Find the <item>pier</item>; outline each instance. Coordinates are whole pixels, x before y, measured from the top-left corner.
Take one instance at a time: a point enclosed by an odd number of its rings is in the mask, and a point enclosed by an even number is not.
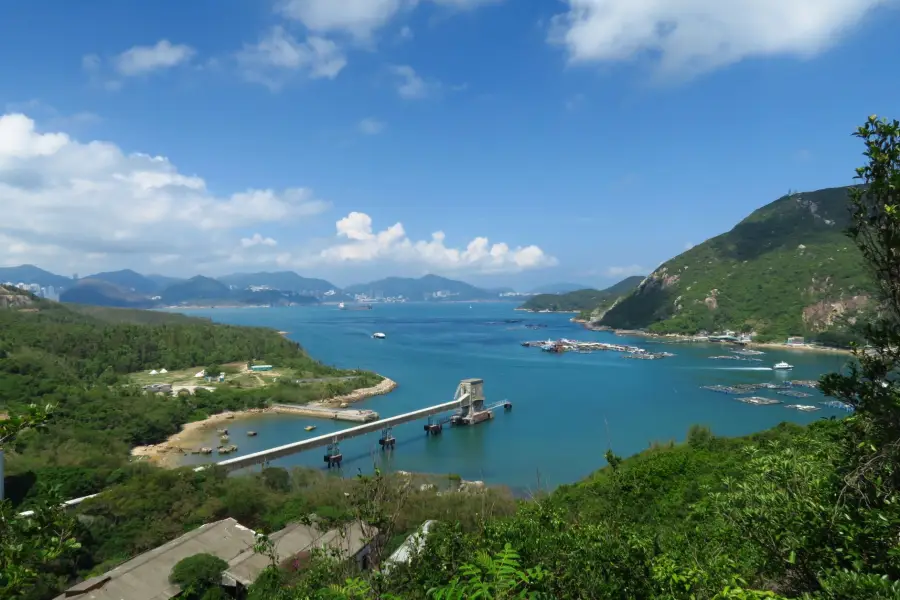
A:
[[[375,421],[379,419],[379,414],[374,411],[366,409],[336,408],[318,405],[273,404],[271,408],[277,412],[295,414],[316,418],[338,420],[363,423]]]
[[[343,458],[339,445],[341,441],[378,431],[382,432],[378,442],[384,450],[395,447],[395,439],[391,431],[394,426],[456,410],[453,415],[440,422],[440,426],[448,422],[454,425],[473,425],[493,418],[493,411],[501,407],[510,411],[512,404],[507,401],[499,402],[492,405],[485,405],[482,379],[464,379],[458,386],[452,401],[420,409],[392,417],[376,420],[336,432],[326,434],[243,456],[217,462],[217,466],[229,472],[256,465],[264,465],[274,460],[316,448],[327,447],[326,452],[323,458],[328,467],[339,467]],[[207,467],[199,467],[194,470],[201,470]]]

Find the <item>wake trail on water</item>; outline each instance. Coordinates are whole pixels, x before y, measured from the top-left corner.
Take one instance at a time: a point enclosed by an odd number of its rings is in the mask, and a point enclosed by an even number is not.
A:
[[[773,371],[772,367],[720,367],[715,370],[738,371]]]

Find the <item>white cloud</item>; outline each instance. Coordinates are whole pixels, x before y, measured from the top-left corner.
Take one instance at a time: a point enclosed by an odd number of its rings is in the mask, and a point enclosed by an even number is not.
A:
[[[627,266],[618,266],[608,267],[605,272],[606,275],[610,277],[627,277],[637,275],[644,275],[650,270],[638,265],[629,265]]]
[[[400,13],[410,10],[427,0],[284,0],[277,5],[277,10],[287,18],[301,22],[308,30],[325,33],[341,33],[348,34],[360,40],[369,40],[373,34],[384,26]],[[429,0],[432,4],[458,10],[470,9],[478,6],[503,1],[501,0]]]
[[[115,57],[113,61],[113,66],[118,73],[124,76],[136,76],[159,70],[171,68],[187,62],[196,54],[195,50],[188,45],[180,44],[174,44],[164,39],[151,46],[135,46]],[[82,64],[89,68],[95,68],[96,57],[92,58],[85,57]]]
[[[383,132],[387,126],[384,122],[374,118],[364,118],[358,123],[358,128],[361,133],[365,135],[376,135]]]
[[[564,45],[572,63],[627,61],[648,54],[658,57],[660,73],[667,76],[690,76],[753,57],[785,55],[804,58],[816,55],[834,44],[848,30],[858,25],[873,8],[893,4],[893,0],[711,0],[565,0],[569,7],[567,12],[554,18],[550,36],[551,42]]]
[[[279,89],[294,73],[304,72],[312,79],[324,78],[334,79],[347,64],[346,58],[343,52],[335,42],[318,36],[310,36],[304,42],[299,41],[281,26],[275,26],[255,44],[246,44],[236,57],[244,77],[250,81],[263,84],[273,90]]]
[[[412,67],[407,65],[393,65],[389,69],[396,79],[396,88],[398,95],[402,98],[410,100],[425,98],[437,91],[440,87],[439,83],[433,81],[429,82],[420,77]]]
[[[194,268],[198,261],[220,260],[236,247],[273,246],[274,240],[259,233],[241,240],[242,230],[263,224],[289,226],[327,209],[329,204],[317,199],[309,189],[297,188],[283,190],[253,189],[224,196],[211,193],[202,177],[182,173],[165,157],[125,153],[112,143],[98,141],[80,143],[63,133],[38,133],[34,121],[22,114],[0,115],[0,206],[4,207],[0,225],[0,255],[14,256],[16,262],[40,262],[47,267],[87,269],[77,263],[104,255],[105,265],[139,267],[177,255],[180,268]]]
[[[240,243],[243,248],[250,248],[258,246],[265,246],[272,247],[277,245],[277,241],[270,237],[265,237],[258,233],[254,233],[253,237],[247,238],[241,238]]]
[[[320,251],[318,262],[328,264],[391,262],[420,265],[437,272],[461,271],[490,273],[505,272],[514,272],[556,265],[556,259],[547,255],[536,245],[513,248],[504,243],[491,244],[487,237],[477,237],[461,249],[445,246],[445,233],[440,231],[433,233],[429,241],[413,241],[408,237],[402,224],[397,223],[379,232],[373,231],[371,216],[360,212],[353,212],[336,222],[337,243]]]

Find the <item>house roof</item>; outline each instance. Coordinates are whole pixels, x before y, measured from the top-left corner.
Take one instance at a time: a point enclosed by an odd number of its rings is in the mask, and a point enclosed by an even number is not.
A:
[[[323,549],[335,551],[344,559],[348,559],[361,551],[368,543],[370,537],[378,533],[374,528],[364,528],[361,523],[355,522],[340,530],[333,529],[323,532],[314,526],[295,523],[271,535],[269,540],[274,543],[276,554],[276,562],[280,563],[302,552]],[[245,585],[250,585],[270,563],[269,557],[254,552],[252,548],[229,561],[229,568],[224,572],[224,577]]]
[[[256,534],[233,519],[228,519],[204,525],[164,545],[140,555],[108,572],[80,583],[70,588],[55,599],[100,600],[168,600],[180,593],[180,587],[169,583],[169,576],[173,567],[182,559],[200,553],[208,553],[229,561],[248,549],[252,550]]]

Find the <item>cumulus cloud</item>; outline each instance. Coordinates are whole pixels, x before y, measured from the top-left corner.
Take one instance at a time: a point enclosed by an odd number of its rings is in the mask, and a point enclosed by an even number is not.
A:
[[[626,277],[638,275],[645,275],[649,270],[639,265],[630,265],[626,266],[613,266],[606,269],[605,274],[610,277]]]
[[[305,73],[311,79],[334,79],[348,63],[342,49],[333,41],[319,36],[310,36],[304,41],[300,41],[280,26],[274,26],[255,44],[246,44],[236,57],[243,76],[249,81],[263,84],[273,90],[279,89],[290,77],[299,72]]]
[[[114,67],[118,73],[124,76],[133,76],[145,74],[150,72],[174,67],[189,61],[196,53],[192,47],[184,44],[173,44],[164,38],[152,46],[135,46],[117,56],[113,61]],[[88,58],[88,66],[94,61]]]
[[[271,247],[277,245],[277,241],[270,237],[265,237],[258,233],[255,233],[252,237],[240,239],[240,243],[243,248],[250,248],[258,246],[266,246]]]
[[[730,0],[567,0],[568,11],[554,18],[549,40],[565,47],[572,62],[577,63],[626,61],[647,54],[658,58],[660,72],[665,75],[692,75],[724,66],[752,57],[784,55],[804,58],[818,54],[832,45],[876,7],[893,4],[894,0]]]
[[[514,272],[556,265],[556,259],[545,254],[542,249],[534,245],[512,248],[504,243],[491,244],[487,237],[476,237],[462,249],[447,247],[445,234],[440,231],[433,233],[430,240],[413,241],[407,235],[403,225],[399,222],[381,231],[374,231],[371,216],[361,212],[353,212],[336,222],[337,243],[322,250],[318,256],[319,262],[327,264],[384,262],[404,263],[424,266],[436,272],[462,271],[491,273],[502,272]]]
[[[277,5],[277,10],[287,18],[301,22],[308,30],[325,33],[341,33],[348,34],[360,40],[367,40],[400,13],[413,9],[421,1],[415,0],[284,0]],[[478,6],[503,1],[501,0],[429,0],[432,4],[459,10],[473,8]]]
[[[22,114],[0,115],[0,206],[4,207],[0,225],[0,255],[13,255],[17,261],[29,255],[36,261],[55,255],[54,265],[104,256],[112,263],[157,261],[172,256],[201,261],[237,247],[272,246],[275,240],[258,234],[240,241],[238,231],[261,224],[291,224],[324,211],[329,207],[306,188],[293,188],[284,190],[252,189],[224,196],[211,193],[202,177],[181,173],[166,157],[125,153],[113,144],[100,141],[81,143],[62,133],[40,133],[33,120]]]
[[[365,135],[376,135],[383,132],[387,126],[384,122],[374,118],[364,118],[358,123],[358,128],[361,133]]]
[[[389,68],[391,74],[395,77],[396,87],[396,91],[401,98],[410,100],[426,98],[436,92],[440,87],[439,82],[427,81],[418,75],[412,67],[407,65],[394,65]]]

